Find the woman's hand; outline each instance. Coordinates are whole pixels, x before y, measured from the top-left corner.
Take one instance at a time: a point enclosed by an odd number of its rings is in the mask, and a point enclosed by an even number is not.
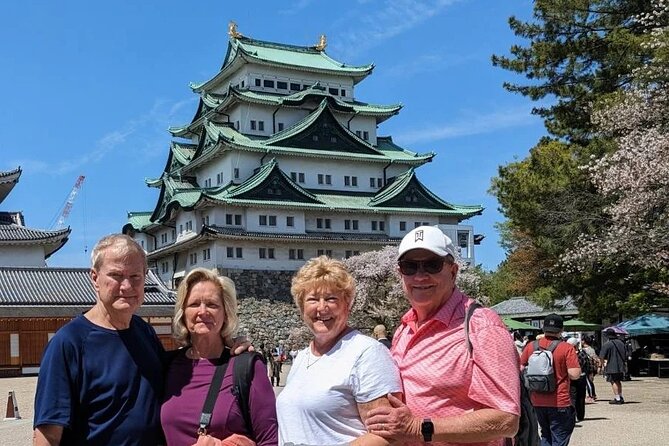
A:
[[[252,344],[246,336],[239,336],[232,339],[228,338],[225,343],[230,349],[233,356],[242,354],[247,351],[254,352],[255,350]]]
[[[256,446],[256,443],[250,439],[242,435],[237,434],[233,434],[223,440],[220,440],[210,435],[203,435],[198,437],[198,441],[192,446]]]
[[[197,442],[193,445],[191,446],[222,446],[222,441],[210,435],[199,435],[198,438]]]
[[[221,442],[221,446],[256,446],[256,443],[252,440],[242,435],[236,434],[232,434]]]

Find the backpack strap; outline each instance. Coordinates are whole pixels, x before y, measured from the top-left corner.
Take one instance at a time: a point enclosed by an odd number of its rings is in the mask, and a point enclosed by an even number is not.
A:
[[[535,351],[542,350],[542,349],[539,344],[539,342],[540,341],[536,340],[532,342],[533,348],[533,352]]]
[[[472,316],[474,311],[482,305],[475,301],[470,304],[466,311],[464,325],[465,339],[467,346],[468,351],[471,356],[473,350],[473,346],[470,339],[469,332],[469,322]]]
[[[554,339],[548,347],[547,350],[551,352],[552,353],[562,341],[558,339],[555,340]]]
[[[250,389],[254,374],[254,365],[256,359],[262,360],[262,356],[256,352],[245,352],[234,357],[233,374],[234,385],[233,388],[233,394],[237,397],[241,412],[243,416],[246,428],[252,439],[255,440],[255,437],[251,418],[249,401]]]

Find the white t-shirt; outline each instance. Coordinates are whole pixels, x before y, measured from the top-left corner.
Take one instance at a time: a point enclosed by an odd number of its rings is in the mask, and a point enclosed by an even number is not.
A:
[[[287,384],[277,398],[277,415],[279,427],[279,445],[332,445],[345,444],[367,432],[358,412],[357,403],[366,403],[390,393],[402,392],[402,388],[398,370],[385,346],[355,329],[345,335],[332,349],[322,356],[313,356],[308,347],[298,353],[287,378]]]

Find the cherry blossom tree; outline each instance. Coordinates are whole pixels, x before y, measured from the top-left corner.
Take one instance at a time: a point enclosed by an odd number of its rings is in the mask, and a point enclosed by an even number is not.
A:
[[[648,287],[665,294],[669,294],[666,281],[669,270],[669,11],[666,0],[652,0],[653,11],[635,18],[648,30],[643,45],[654,54],[641,68],[634,70],[631,87],[608,97],[593,108],[592,120],[601,133],[616,139],[617,150],[585,166],[598,191],[609,203],[605,209],[611,221],[595,236],[581,237],[576,247],[565,254],[561,263],[567,273],[597,269],[622,259],[643,270],[654,271],[656,280]]]

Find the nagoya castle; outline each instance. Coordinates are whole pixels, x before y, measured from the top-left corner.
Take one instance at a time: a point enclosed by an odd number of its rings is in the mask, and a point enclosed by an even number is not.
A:
[[[130,212],[123,232],[131,235],[147,250],[150,266],[167,285],[174,286],[194,267],[216,268],[236,281],[239,297],[288,298],[291,275],[308,259],[321,254],[340,259],[399,243],[404,234],[419,225],[437,225],[457,243],[465,260],[473,261],[474,228],[459,223],[482,212],[481,205],[455,205],[431,193],[418,179],[416,169],[432,160],[436,153],[417,153],[394,143],[391,136],[377,134],[379,125],[400,112],[401,105],[370,104],[356,99],[356,86],[373,72],[374,65],[353,66],[333,59],[326,52],[326,36],[310,47],[258,40],[242,35],[231,21],[227,52],[220,71],[205,82],[191,84],[192,91],[199,96],[199,104],[190,123],[168,129],[173,137],[162,175],[145,181],[160,192],[152,212]]]

